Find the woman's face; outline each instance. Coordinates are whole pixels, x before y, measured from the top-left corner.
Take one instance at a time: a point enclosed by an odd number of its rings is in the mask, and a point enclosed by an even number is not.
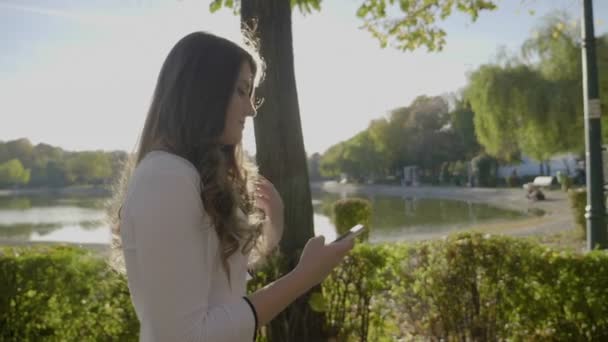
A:
[[[238,79],[227,109],[225,126],[219,142],[225,145],[235,145],[241,142],[246,117],[255,115],[255,109],[253,103],[253,74],[250,63],[246,62],[241,65]]]

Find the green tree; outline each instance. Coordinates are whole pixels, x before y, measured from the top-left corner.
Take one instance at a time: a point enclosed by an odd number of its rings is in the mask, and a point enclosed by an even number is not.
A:
[[[385,174],[385,170],[384,161],[379,152],[379,149],[375,142],[367,130],[357,135],[353,138],[352,144],[353,148],[352,152],[353,159],[359,160],[360,176],[362,179],[367,177],[370,180],[374,180]]]
[[[409,114],[409,109],[406,107],[401,107],[390,111],[387,127],[384,130],[383,145],[385,146],[386,158],[387,156],[390,171],[394,172],[400,169],[403,165],[411,164],[411,160],[408,159],[409,156],[407,152],[408,146],[408,139],[411,135],[410,129],[408,127],[406,120]]]
[[[321,174],[325,177],[335,178],[339,176],[343,171],[343,156],[344,144],[340,143],[329,148],[322,156],[320,163],[320,170]]]
[[[389,150],[389,147],[385,138],[389,125],[388,119],[383,118],[371,120],[367,130],[377,149],[378,153],[382,154],[386,156]]]
[[[583,135],[582,80],[580,61],[580,46],[574,28],[568,30],[561,24],[567,19],[557,14],[544,19],[537,34],[524,43],[522,49],[522,59],[516,59],[505,64],[494,64],[484,65],[471,74],[466,97],[470,102],[475,115],[474,120],[477,137],[488,153],[501,159],[509,161],[518,150],[541,162],[560,152],[582,152],[584,145]],[[605,60],[608,55],[607,37],[599,39],[598,50],[599,60]],[[604,74],[608,78],[608,68],[605,62],[600,70],[600,80]],[[607,93],[600,96],[605,101]]]
[[[448,111],[449,107],[445,98],[439,96],[431,97],[423,95],[416,98],[409,107],[410,114],[408,118],[408,126],[412,127],[414,130],[423,131],[436,131],[442,128],[448,121]]]
[[[352,138],[346,141],[333,146],[321,157],[321,171],[324,176],[331,177],[336,177],[343,173],[355,178],[359,181],[364,181],[367,179],[374,179],[385,174],[386,158],[379,152],[379,148],[367,130],[359,133]]]
[[[415,165],[428,170],[430,174],[437,176],[442,162],[451,160],[458,157],[462,153],[457,151],[462,149],[451,132],[449,132],[447,125],[449,121],[448,104],[445,98],[437,97],[419,96],[407,107],[398,108],[390,112],[389,129],[387,130],[386,145],[390,147],[391,163],[392,169],[398,170],[407,165]]]
[[[285,200],[285,218],[287,230],[281,243],[282,251],[295,251],[302,248],[307,240],[313,235],[312,208],[306,160],[301,127],[293,64],[293,56],[291,18],[291,1],[260,1],[254,0],[240,3],[240,13],[242,26],[254,28],[260,42],[259,51],[267,65],[265,81],[261,84],[257,93],[266,100],[254,122],[257,149],[256,156],[261,172],[273,182]],[[225,6],[238,6],[238,2],[224,1]],[[221,5],[223,1],[212,1],[212,9]],[[294,263],[298,260],[294,254],[292,258]]]
[[[33,146],[28,139],[23,138],[6,142],[0,142],[0,164],[15,159],[19,161],[24,169],[28,170],[29,174],[28,182],[19,184],[26,184],[31,187],[47,186],[60,187],[76,184],[110,184],[114,178],[118,177],[123,164],[127,158],[127,153],[122,151],[104,152],[100,151],[70,152],[63,150],[62,148],[43,143]]]
[[[301,10],[307,12],[320,8],[320,0],[278,0],[274,1],[256,0],[241,1],[225,0],[212,0],[210,6],[212,12],[224,6],[239,9],[242,26],[255,29],[260,42],[259,52],[267,65],[265,80],[258,89],[258,94],[266,100],[254,122],[257,149],[256,158],[261,172],[274,184],[284,200],[286,229],[280,246],[286,260],[280,273],[286,272],[295,266],[299,257],[299,252],[310,237],[314,236],[313,219],[313,212],[306,155],[304,147],[296,88],[293,55],[291,14],[293,6],[298,5]],[[322,316],[312,311],[307,303],[307,296],[303,296],[273,321],[269,333],[269,340],[293,340],[297,338],[305,340],[319,340],[323,332],[321,328]]]
[[[15,140],[6,142],[5,144],[5,154],[3,157],[6,159],[0,159],[0,163],[2,163],[12,159],[19,159],[24,166],[25,167],[31,167],[33,160],[33,146],[29,140],[25,138]]]
[[[31,169],[31,177],[29,185],[34,187],[48,185],[48,176],[46,171],[46,167],[49,161],[44,161],[36,160],[33,165]]]
[[[74,175],[70,173],[69,169],[66,162],[62,161],[58,161],[52,160],[47,163],[45,169],[46,177],[46,185],[53,187],[61,187],[73,184],[75,180]]]
[[[344,173],[362,180],[369,177],[384,176],[390,171],[397,172],[407,165],[417,165],[426,171],[433,181],[437,179],[440,171],[441,164],[447,161],[453,161],[465,158],[465,146],[449,125],[448,103],[444,97],[436,97],[420,96],[413,101],[410,106],[397,108],[389,112],[388,119],[381,119],[373,120],[365,131],[359,133],[352,138],[331,147],[322,157],[322,170],[326,176],[335,176]]]
[[[373,180],[380,176],[384,175],[385,167],[385,161],[380,153],[379,148],[370,134],[369,131],[365,130],[349,140],[345,154],[349,164],[349,173],[360,179],[362,181],[366,178]]]
[[[576,105],[576,109],[581,116],[583,112],[581,51],[580,30],[578,23],[573,25],[571,17],[567,13],[561,12],[555,12],[544,18],[541,22],[536,33],[525,42],[522,47],[522,56],[530,64],[535,66],[546,79],[553,81],[561,92],[554,95],[556,99],[571,101]],[[604,108],[608,102],[608,33],[596,38],[597,61],[600,85],[600,99]],[[608,139],[608,120],[605,115],[602,119],[603,139]],[[561,104],[556,104],[557,109],[562,109]],[[581,119],[580,123],[581,127],[583,123]]]
[[[33,156],[36,161],[40,161],[45,162],[49,160],[59,160],[63,158],[64,152],[61,148],[50,145],[45,143],[41,143],[33,147]]]
[[[415,136],[415,143],[411,150],[411,157],[421,170],[426,174],[428,178],[422,181],[434,183],[438,182],[442,164],[446,162],[452,162],[464,158],[464,149],[454,133],[449,131],[424,131]]]
[[[101,152],[79,152],[73,154],[68,161],[69,172],[74,175],[74,181],[78,184],[100,184],[109,179],[112,174],[112,166],[111,161],[108,155]]]
[[[28,183],[30,179],[30,170],[24,168],[20,160],[18,159],[13,159],[1,164],[0,165],[0,186],[15,186],[24,185]]]
[[[274,182],[281,193],[290,195],[286,202],[287,224],[290,228],[281,244],[283,248],[292,249],[303,246],[304,242],[312,235],[312,208],[305,204],[310,202],[306,161],[302,138],[293,62],[292,33],[291,21],[292,9],[297,6],[304,14],[320,10],[321,0],[279,0],[275,1],[253,0],[248,1],[230,0],[211,0],[209,9],[213,12],[223,7],[230,8],[241,15],[241,21],[244,26],[255,27],[259,38],[261,55],[268,64],[266,81],[260,86],[259,94],[267,100],[260,112],[264,113],[255,118],[255,128],[257,148],[257,156],[261,172],[266,175]],[[445,31],[433,26],[437,17],[445,20],[454,10],[466,13],[475,21],[481,11],[496,9],[495,1],[479,0],[419,0],[397,2],[393,0],[363,0],[357,14],[364,22],[367,29],[383,42],[387,42],[389,37],[393,37],[402,44],[396,47],[411,49],[426,45],[430,50],[439,50],[445,42]],[[387,17],[387,5],[396,7],[403,15],[404,19],[396,20]],[[290,134],[280,135],[278,143],[276,132],[290,132]],[[273,167],[280,164],[284,166],[280,168]],[[293,207],[299,210],[289,210]]]
[[[492,187],[496,186],[497,166],[498,168],[497,160],[488,155],[484,153],[482,153],[471,160],[472,168],[477,181],[477,186],[486,187]]]
[[[0,142],[0,163],[6,162],[7,161],[11,159],[5,142],[1,141]]]
[[[456,11],[466,14],[474,21],[478,18],[479,14],[484,11],[496,10],[498,1],[492,0],[411,0],[407,1],[401,0],[364,0],[356,15],[364,21],[364,26],[380,43],[383,48],[389,45],[402,50],[414,50],[424,46],[430,51],[441,51],[446,43],[446,32],[436,24],[437,19],[444,20]]]
[[[455,108],[450,113],[450,125],[451,129],[457,137],[464,150],[465,155],[465,159],[469,159],[478,153],[480,147],[475,133],[474,114],[469,103],[460,99],[456,104]]]
[[[48,144],[41,143],[33,147],[33,160],[31,168],[31,179],[28,185],[33,187],[40,186],[61,186],[65,183],[58,184],[54,184],[49,177],[48,168],[49,163],[63,160],[64,152],[61,148],[52,146]]]
[[[561,142],[548,146],[555,151],[547,151],[544,144],[550,136],[546,133],[551,127],[560,123],[543,122],[541,118],[548,116],[549,85],[538,72],[525,65],[512,66],[484,65],[471,75],[467,95],[475,115],[474,120],[477,138],[489,154],[507,161],[520,149],[526,154],[534,154],[534,158],[538,160],[545,160],[548,155],[558,152]]]
[[[210,10],[215,11],[224,6],[240,12],[242,25],[256,28],[261,44],[261,55],[268,64],[266,81],[260,86],[259,94],[267,100],[254,122],[257,148],[257,159],[261,172],[275,184],[285,200],[287,230],[281,243],[281,249],[288,254],[287,268],[293,267],[297,259],[297,252],[313,234],[312,208],[306,160],[302,136],[293,60],[291,16],[292,8],[296,6],[305,13],[320,9],[321,0],[250,0],[246,1],[230,0],[211,0]],[[424,44],[431,50],[440,49],[446,32],[432,27],[436,17],[446,18],[455,9],[469,14],[475,20],[480,11],[495,9],[494,1],[476,0],[426,0],[400,1],[400,8],[406,17],[391,28],[386,20],[386,3],[395,4],[395,0],[364,0],[357,14],[364,21],[367,28],[378,38],[385,41],[387,36],[392,36],[412,49]],[[318,325],[303,322],[289,326],[290,335],[274,336],[274,339],[292,340],[294,336],[310,340],[319,340]],[[308,306],[304,300],[292,307],[295,312],[306,313]],[[287,324],[275,319],[272,331],[277,331]],[[282,317],[292,316],[289,309]],[[311,314],[312,321],[316,321],[317,315]],[[297,314],[299,318],[305,316]]]

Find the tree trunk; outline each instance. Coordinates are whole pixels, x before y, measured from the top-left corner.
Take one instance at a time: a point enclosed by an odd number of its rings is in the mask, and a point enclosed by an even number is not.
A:
[[[302,248],[314,234],[312,204],[307,163],[303,140],[295,78],[292,39],[291,9],[290,0],[241,0],[241,23],[250,27],[255,27],[257,36],[260,41],[260,53],[267,66],[265,79],[257,91],[258,96],[263,98],[264,102],[254,122],[257,151],[256,157],[261,173],[273,183],[281,195],[285,205],[285,232],[280,247],[287,264],[280,273],[284,274],[296,265]],[[323,316],[310,310],[307,295],[299,299],[274,320],[267,329],[269,341],[321,341],[323,332]]]

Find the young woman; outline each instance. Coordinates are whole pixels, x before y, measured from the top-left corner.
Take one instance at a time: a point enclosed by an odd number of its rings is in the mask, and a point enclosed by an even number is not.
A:
[[[246,276],[249,263],[255,255],[263,255],[275,248],[283,232],[283,203],[274,186],[255,171],[243,158],[240,147],[245,120],[256,113],[254,103],[254,88],[261,73],[255,54],[228,40],[203,32],[195,32],[181,39],[173,48],[163,64],[140,140],[133,170],[130,174],[119,217],[119,229],[131,297],[141,326],[140,341],[244,341],[254,339],[258,327],[267,323],[295,299],[323,280],[353,247],[353,240],[325,244],[323,237],[311,238],[306,245],[296,268],[280,279],[253,294],[246,295]]]

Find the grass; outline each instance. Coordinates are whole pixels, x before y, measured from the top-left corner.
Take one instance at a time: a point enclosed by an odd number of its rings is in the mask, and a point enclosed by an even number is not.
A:
[[[585,249],[586,244],[581,232],[577,229],[572,229],[548,235],[539,235],[532,237],[539,242],[543,244],[558,250],[565,250],[579,252]]]
[[[525,229],[534,226],[550,222],[547,218],[535,216],[536,217],[530,217],[509,221],[505,221],[487,222],[478,224],[470,227],[470,230],[480,231],[480,232],[496,234],[511,232],[521,229]]]

